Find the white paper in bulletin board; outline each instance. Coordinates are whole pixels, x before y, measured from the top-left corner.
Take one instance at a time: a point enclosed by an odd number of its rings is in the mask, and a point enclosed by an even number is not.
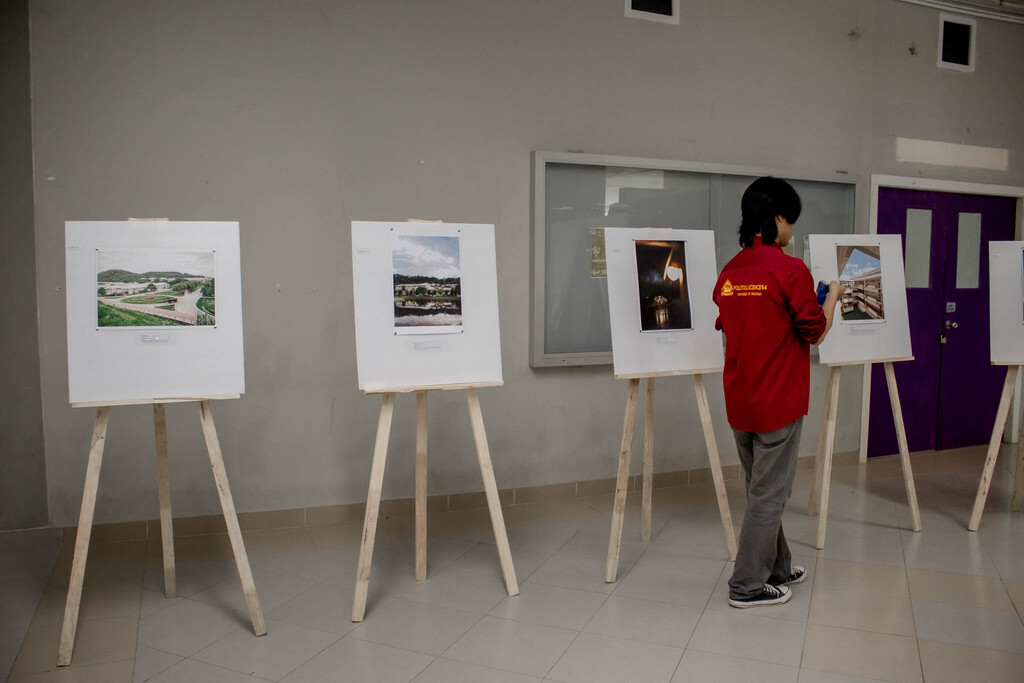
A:
[[[502,382],[494,226],[487,224],[422,223],[353,221],[352,227],[353,288],[359,389],[378,392],[413,387]]]

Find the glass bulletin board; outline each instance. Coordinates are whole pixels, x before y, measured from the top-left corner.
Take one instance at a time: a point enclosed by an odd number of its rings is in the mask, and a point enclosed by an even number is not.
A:
[[[749,184],[762,174],[787,178],[801,196],[803,208],[791,254],[805,259],[806,235],[826,233],[853,233],[857,180],[847,174],[828,179],[800,176],[775,170],[557,152],[534,152],[531,281],[531,365],[537,367],[612,364],[607,285],[604,270],[603,227],[647,227],[710,230],[714,232],[718,270],[740,250],[736,233],[740,222],[740,198]]]

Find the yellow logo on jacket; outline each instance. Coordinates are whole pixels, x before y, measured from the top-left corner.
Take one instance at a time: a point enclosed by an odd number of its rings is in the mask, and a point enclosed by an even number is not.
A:
[[[734,285],[727,279],[723,284],[720,292],[721,296],[731,296],[735,294],[738,296],[761,296],[763,292],[769,290],[766,284],[746,284]]]

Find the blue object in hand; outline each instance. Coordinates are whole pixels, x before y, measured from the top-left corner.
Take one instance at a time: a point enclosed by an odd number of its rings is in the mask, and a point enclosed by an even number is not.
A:
[[[823,305],[827,297],[829,290],[829,284],[823,281],[819,281],[816,288],[817,300],[819,307]]]

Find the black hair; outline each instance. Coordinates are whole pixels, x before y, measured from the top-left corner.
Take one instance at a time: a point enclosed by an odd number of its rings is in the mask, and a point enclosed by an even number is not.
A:
[[[778,237],[778,230],[775,220],[775,216],[780,216],[793,225],[800,216],[802,206],[800,197],[792,186],[784,180],[775,177],[767,176],[755,180],[744,192],[741,202],[741,224],[739,228],[739,242],[742,247],[752,246],[754,236],[760,236],[764,245],[773,245]]]

